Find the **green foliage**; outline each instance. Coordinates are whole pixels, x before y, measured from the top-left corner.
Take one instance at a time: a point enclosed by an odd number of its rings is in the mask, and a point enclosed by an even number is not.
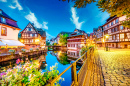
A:
[[[18,40],[22,39],[21,38],[21,33],[18,33]]]
[[[67,53],[62,53],[59,55],[60,63],[64,65],[69,64],[69,61],[66,59],[68,58]]]
[[[68,34],[63,34],[65,35],[60,34],[59,36],[60,36],[59,42],[61,46],[62,44],[62,46],[67,44],[67,40]]]
[[[122,23],[124,27],[128,27],[129,29],[130,25],[130,19],[129,21],[130,15],[130,0],[68,0],[69,1],[74,1],[75,3],[74,7],[81,8],[82,7],[86,7],[86,5],[92,3],[92,2],[96,2],[99,9],[104,12],[105,11],[106,11],[112,16],[118,15],[117,16],[117,17],[121,17],[122,15],[126,15],[126,16],[128,20],[123,21]],[[66,1],[66,0],[62,0],[62,1]]]
[[[55,46],[58,46],[58,43],[54,43],[51,45]]]
[[[46,41],[46,45],[49,46],[51,45],[50,42]]]
[[[83,46],[80,51],[80,56],[81,56],[87,51],[94,46]]]

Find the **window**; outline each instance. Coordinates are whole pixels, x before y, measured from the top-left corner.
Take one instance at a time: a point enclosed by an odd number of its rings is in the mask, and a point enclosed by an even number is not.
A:
[[[30,31],[32,31],[30,27],[29,30]]]
[[[124,28],[121,24],[120,29],[121,30]]]
[[[124,39],[124,34],[120,34],[120,39]]]
[[[109,27],[109,24],[106,26]]]
[[[1,16],[1,21],[4,23],[6,23],[6,19],[2,17]]]
[[[125,40],[126,39],[128,38],[128,34],[126,32],[124,35]]]
[[[113,22],[111,22],[111,27],[113,24]]]
[[[105,28],[107,28],[107,25],[105,25]]]
[[[114,32],[114,28],[112,28],[111,30],[112,34]]]
[[[115,35],[112,36],[113,40],[115,40]]]
[[[32,37],[34,37],[34,34],[32,34]]]
[[[117,28],[118,27],[113,28],[115,29],[115,32],[118,31]]]
[[[1,36],[7,36],[7,29],[4,27],[2,27],[1,30]]]
[[[35,34],[35,37],[37,37],[37,34]]]
[[[127,36],[130,40],[130,33],[127,33]]]
[[[30,37],[32,37],[32,34],[30,34]]]
[[[115,23],[118,23],[118,19],[117,20],[116,18]]]

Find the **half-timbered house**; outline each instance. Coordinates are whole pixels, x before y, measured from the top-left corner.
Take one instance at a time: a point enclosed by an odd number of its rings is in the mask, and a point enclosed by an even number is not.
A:
[[[103,31],[104,29],[103,33],[104,31],[104,36],[105,46],[117,48],[130,48],[130,28],[124,27],[121,25],[121,21],[124,21],[126,18],[126,16],[119,17],[115,16],[108,18],[106,23],[103,25]],[[108,39],[106,38],[105,37],[107,34],[109,36]]]
[[[34,27],[34,24],[29,23],[21,33],[21,42],[25,44],[25,48],[27,49],[34,48],[32,49],[39,48],[44,48],[46,45],[46,33],[42,28],[38,28]]]

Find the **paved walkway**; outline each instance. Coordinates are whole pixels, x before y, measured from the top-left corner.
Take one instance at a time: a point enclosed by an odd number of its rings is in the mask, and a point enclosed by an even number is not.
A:
[[[99,49],[95,51],[95,55],[91,62],[91,66],[89,70],[90,71],[88,75],[85,77],[88,77],[88,81],[86,78],[85,85],[83,86],[130,86],[130,49],[110,49],[110,51],[104,51],[104,49],[102,48],[97,48]]]
[[[100,58],[102,69],[103,74],[104,78],[105,85],[108,86],[130,86],[130,49],[110,49],[110,51],[104,51],[104,49],[102,48],[98,48],[98,53]]]

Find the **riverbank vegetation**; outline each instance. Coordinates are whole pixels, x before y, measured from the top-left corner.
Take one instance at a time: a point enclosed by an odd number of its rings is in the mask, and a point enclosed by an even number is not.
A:
[[[80,51],[79,54],[80,52],[80,56],[81,56],[87,51],[94,46],[83,46]]]

